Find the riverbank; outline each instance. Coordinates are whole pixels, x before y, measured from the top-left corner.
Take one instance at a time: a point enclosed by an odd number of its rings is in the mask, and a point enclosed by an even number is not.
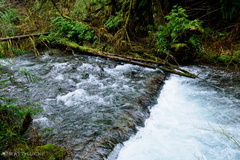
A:
[[[170,73],[174,73],[194,78],[196,76],[181,69],[178,65],[187,65],[194,64],[223,66],[227,69],[232,67],[235,69],[233,72],[239,73],[240,52],[239,31],[239,23],[233,15],[232,20],[222,17],[224,24],[209,22],[210,19],[221,18],[219,15],[209,15],[209,19],[203,19],[198,18],[205,15],[194,16],[190,14],[188,16],[189,10],[184,9],[190,7],[182,5],[182,7],[173,7],[169,1],[164,2],[167,8],[162,8],[160,2],[145,3],[144,1],[111,1],[95,1],[91,0],[87,2],[81,0],[65,1],[41,0],[20,1],[14,0],[7,1],[3,0],[0,3],[0,20],[2,25],[0,28],[0,58],[9,57],[24,56],[24,54],[31,52],[39,59],[45,57],[47,62],[49,56],[55,56],[55,49],[59,50],[67,56],[74,57],[79,54],[103,55],[120,63],[124,60],[129,63],[133,63],[151,68],[157,68]],[[136,124],[140,124],[145,120],[140,118],[137,122],[133,119],[129,124],[121,124],[112,128],[114,134],[110,139],[103,136],[97,140],[100,151],[107,150],[108,153],[118,141],[119,133],[126,132],[127,136],[122,138],[125,140],[136,130]],[[41,78],[24,69],[19,72],[26,77],[23,83],[41,83]],[[141,99],[134,99],[145,108],[154,94],[150,94],[144,97],[144,93]],[[1,84],[16,82],[11,74],[6,74],[1,72],[1,78],[5,77],[0,83]],[[147,85],[149,90],[156,94],[157,89],[151,86],[159,87],[163,77],[156,77],[156,82],[150,82],[156,85]],[[89,156],[92,150],[98,150],[99,149],[91,140],[85,143],[90,146],[84,155]],[[60,101],[65,104],[64,97],[79,95],[81,91],[67,95],[73,91],[65,88],[66,96],[60,95]],[[222,72],[219,72],[219,76],[215,77],[218,85],[230,79],[221,77]],[[117,119],[126,121],[135,109],[131,107],[133,109]],[[224,86],[230,90],[238,90],[237,86],[232,86]],[[86,80],[89,79],[89,74],[84,74],[81,78]],[[20,88],[16,91],[20,96],[24,89]],[[51,50],[47,56],[42,50]],[[102,142],[106,142],[105,149],[101,148]],[[230,81],[239,83],[238,77]],[[72,79],[69,83],[76,84],[76,79]],[[96,156],[103,157],[107,155],[102,153]],[[34,66],[34,62],[25,67]],[[44,36],[40,36],[41,33],[48,33]],[[96,137],[97,131],[91,136]],[[2,99],[7,104],[11,102]],[[49,68],[54,68],[57,66],[53,65]],[[56,54],[58,56],[62,57],[62,54]],[[125,129],[126,125],[131,129]],[[71,90],[73,86],[68,85]],[[70,69],[77,68],[77,65]],[[134,71],[131,75],[137,74]],[[59,86],[59,90],[64,89]],[[98,60],[97,55],[94,59]],[[3,93],[9,93],[7,90]],[[50,96],[56,96],[55,93]],[[14,90],[11,94],[15,94]],[[49,104],[53,101],[49,100]]]

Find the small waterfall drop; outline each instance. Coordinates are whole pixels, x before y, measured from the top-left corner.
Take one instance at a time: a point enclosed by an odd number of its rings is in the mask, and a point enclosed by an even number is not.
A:
[[[116,159],[119,160],[240,160],[240,138],[240,101],[239,96],[235,95],[215,86],[213,86],[201,80],[192,79],[171,75],[169,79],[167,79],[158,99],[158,103],[152,108],[150,118],[146,120],[145,127],[139,129],[138,133],[127,141],[122,145],[118,145],[108,158],[110,160]],[[206,79],[208,74],[214,74],[214,72],[210,73],[206,73],[203,68],[192,67],[192,71],[198,73],[205,72],[202,77]],[[208,72],[212,69],[207,68]]]

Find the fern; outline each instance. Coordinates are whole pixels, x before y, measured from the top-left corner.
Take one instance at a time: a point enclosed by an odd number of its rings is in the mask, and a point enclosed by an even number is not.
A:
[[[22,127],[22,123],[25,115],[28,114],[36,114],[42,111],[42,110],[31,105],[32,106],[17,106],[10,104],[0,104],[0,149],[2,149],[8,145],[12,145],[14,143],[21,140],[21,138],[19,134]]]
[[[122,14],[118,12],[117,12],[115,17],[110,17],[107,21],[106,23],[105,23],[108,28],[113,28],[117,27],[123,22],[124,22],[123,14]]]
[[[16,9],[13,9],[9,8],[9,9],[2,11],[0,11],[0,21],[1,25],[0,27],[0,31],[2,34],[2,36],[10,36],[15,35],[15,34],[17,30],[17,28],[15,24],[19,17],[18,12]]]
[[[160,51],[167,52],[171,47],[176,46],[186,46],[191,47],[196,50],[200,50],[200,44],[199,37],[193,32],[203,32],[202,23],[202,22],[196,19],[194,20],[190,20],[189,21],[188,16],[185,12],[185,9],[175,6],[171,11],[169,15],[165,16],[165,18],[169,21],[164,26],[162,25],[159,26],[158,31],[156,35],[157,39],[156,45]],[[187,34],[187,32],[191,32],[194,34]]]
[[[93,31],[90,27],[83,23],[74,21],[60,17],[56,17],[52,19],[53,24],[51,26],[51,34],[48,36],[44,38],[46,38],[52,42],[57,42],[60,40],[64,40],[62,39],[68,40],[81,44],[85,41],[92,42],[96,41],[97,38],[96,37],[94,34],[94,29]]]
[[[220,4],[222,7],[221,6],[221,11],[223,18],[226,18],[231,20],[235,18],[239,18],[240,2],[239,0],[220,0]]]
[[[17,142],[22,141],[22,138],[20,134],[21,133],[23,124],[24,118],[27,114],[29,115],[33,115],[37,114],[42,111],[42,108],[41,110],[38,102],[32,102],[30,101],[26,102],[25,106],[19,106],[15,103],[19,100],[17,99],[9,98],[1,92],[0,97],[0,150],[6,149],[7,145],[8,147],[12,145],[13,145]],[[4,70],[4,65],[0,63],[0,88],[2,88],[6,87],[11,83],[11,79],[12,73],[9,73]]]

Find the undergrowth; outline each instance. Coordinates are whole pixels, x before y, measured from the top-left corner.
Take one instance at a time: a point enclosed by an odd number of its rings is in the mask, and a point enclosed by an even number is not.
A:
[[[6,71],[4,65],[0,63],[0,90],[2,91],[0,94],[0,160],[28,160],[61,159],[68,154],[65,149],[56,146],[52,144],[44,144],[40,142],[39,137],[32,140],[26,140],[26,137],[24,137],[25,132],[27,131],[32,121],[32,116],[38,114],[43,111],[41,110],[39,102],[27,101],[24,104],[26,105],[18,105],[18,99],[8,97],[5,93],[4,88],[8,88],[9,84],[15,83],[14,78],[11,72]],[[29,83],[35,83],[41,79],[30,73],[25,69],[18,71],[24,76],[25,76]],[[29,130],[30,134],[35,134],[39,136],[37,132],[32,128],[35,131],[30,131]],[[26,89],[22,88],[22,92],[28,92]]]
[[[199,51],[201,48],[199,33],[203,33],[202,22],[197,19],[193,20],[188,19],[188,15],[185,13],[185,9],[175,6],[175,8],[171,10],[170,14],[164,17],[169,21],[164,25],[160,25],[158,28],[158,32],[156,34],[157,39],[156,44],[160,52],[164,52],[165,53],[174,48],[176,51],[184,47],[188,47],[192,50]]]
[[[0,36],[3,37],[11,36],[16,35],[17,31],[17,27],[16,23],[18,22],[20,16],[19,16],[18,12],[19,11],[13,8],[7,8],[6,10],[0,11]]]
[[[63,40],[69,40],[76,43],[81,45],[85,42],[90,42],[92,43],[96,41],[97,39],[94,33],[94,30],[93,30],[87,25],[81,22],[70,20],[60,16],[52,18],[51,32],[48,36],[44,36],[44,38],[45,38],[51,42],[56,43]]]
[[[240,61],[240,44],[236,43],[239,36],[235,34],[234,28],[231,32],[223,31],[215,31],[210,29],[206,29],[205,32],[202,37],[201,40],[204,50],[200,59],[201,62],[202,60],[206,63],[211,63],[225,65],[239,65]],[[237,26],[233,26],[237,29],[238,30]]]
[[[39,104],[36,102],[26,102],[26,106],[19,106],[15,103],[19,100],[7,97],[4,93],[1,93],[0,100],[0,151],[2,151],[18,143],[22,143],[24,142],[22,136],[22,135],[26,130],[31,120],[31,115],[33,115],[37,114],[42,111],[39,107]],[[1,77],[0,82],[0,89],[7,87],[11,82],[11,74],[7,73],[2,70],[3,65],[1,65],[0,68],[0,73]]]

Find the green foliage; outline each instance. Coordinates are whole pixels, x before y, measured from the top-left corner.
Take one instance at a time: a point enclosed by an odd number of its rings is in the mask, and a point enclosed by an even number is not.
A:
[[[238,0],[220,0],[221,11],[223,18],[226,18],[231,20],[235,18],[239,18],[240,14],[239,9],[240,11],[240,1]]]
[[[67,151],[63,148],[61,148],[55,145],[51,144],[45,144],[47,145],[41,146],[36,147],[35,151],[40,153],[44,153],[45,155],[44,154],[44,159],[48,160],[52,160],[63,159],[63,156],[64,158],[67,154]]]
[[[90,13],[92,13],[101,8],[105,6],[106,6],[106,2],[108,1],[104,0],[76,0],[73,7],[72,6],[73,17],[77,19],[83,20],[85,19],[94,16]]]
[[[13,44],[9,41],[7,42],[0,42],[0,58],[3,58],[8,56],[19,55],[26,53],[28,53],[26,50],[18,48],[18,46]]]
[[[8,98],[8,97],[3,94],[5,93],[1,93],[0,96],[0,150],[2,150],[15,144],[23,141],[21,135],[20,135],[24,128],[22,127],[26,127],[28,126],[24,126],[24,121],[28,114],[29,115],[33,115],[37,114],[43,110],[39,108],[39,104],[38,102],[34,102],[28,101],[26,102],[25,106],[20,106],[16,105],[17,99]],[[1,77],[0,82],[0,88],[3,88],[9,85],[10,81],[11,74],[3,70],[4,66],[4,65],[0,64],[0,73]]]
[[[221,62],[227,63],[231,61],[232,57],[232,56],[226,54],[224,54],[220,56],[219,55],[218,60]]]
[[[15,34],[17,30],[17,28],[15,24],[19,18],[18,10],[11,8],[6,9],[8,10],[0,11],[0,32],[2,36],[11,36],[15,35]]]
[[[233,51],[233,58],[236,62],[240,63],[240,50],[235,50],[237,51]]]
[[[202,22],[196,19],[194,20],[190,20],[189,21],[188,16],[185,12],[185,9],[175,6],[172,10],[169,15],[164,17],[169,21],[164,25],[165,26],[161,25],[159,26],[157,34],[156,33],[157,40],[156,44],[159,50],[165,52],[169,50],[170,50],[170,48],[174,46],[178,46],[179,47],[180,46],[175,44],[185,44],[189,47],[195,50],[199,50],[200,48],[200,43],[198,33],[199,33],[203,32],[202,23]],[[181,45],[184,46],[186,45]]]
[[[225,64],[229,64],[233,62],[234,64],[234,62],[239,63],[240,63],[240,50],[236,50],[238,51],[233,51],[233,54],[232,55],[224,54],[217,56],[216,59],[220,62],[224,63]]]
[[[1,149],[9,145],[11,145],[19,141],[21,141],[20,132],[21,128],[22,130],[22,125],[24,117],[27,114],[35,114],[41,111],[39,108],[32,106],[34,104],[32,104],[28,106],[17,106],[10,104],[0,104],[0,149]]]
[[[87,25],[83,23],[67,19],[59,16],[60,17],[56,17],[52,18],[53,25],[52,23],[51,28],[51,33],[48,37],[47,35],[47,39],[53,42],[56,42],[60,40],[66,39],[76,43],[81,44],[85,41],[92,42],[96,41],[96,37],[94,34],[94,30],[93,30]]]
[[[105,23],[108,28],[113,28],[118,27],[123,21],[124,23],[124,19],[123,14],[122,14],[118,12],[116,12],[116,16],[113,17],[113,16],[108,19],[106,23]]]
[[[146,6],[147,3],[150,3],[146,0],[141,0],[138,6],[138,8]]]

